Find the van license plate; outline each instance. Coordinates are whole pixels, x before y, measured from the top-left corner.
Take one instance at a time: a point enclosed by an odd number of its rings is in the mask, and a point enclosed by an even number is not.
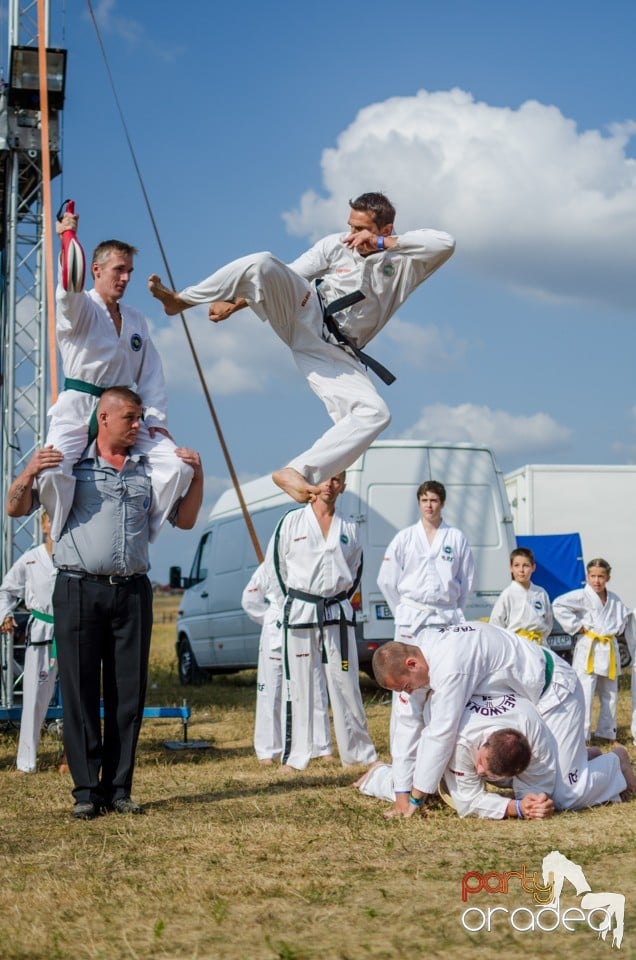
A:
[[[384,620],[387,619],[394,619],[390,610],[387,604],[383,603],[376,603],[375,605],[376,619]]]
[[[548,639],[548,644],[551,649],[569,649],[572,644],[572,639],[570,635],[551,635]]]

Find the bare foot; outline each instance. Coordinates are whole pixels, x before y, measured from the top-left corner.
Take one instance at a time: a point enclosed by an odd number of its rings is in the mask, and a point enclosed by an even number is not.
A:
[[[285,775],[293,774],[297,772],[296,768],[293,767],[288,764],[281,764],[279,768],[279,772]]]
[[[209,321],[217,323],[226,319],[234,313],[244,308],[248,305],[244,298],[240,298],[235,301],[216,301],[211,304],[208,311]]]
[[[314,502],[319,491],[319,487],[310,484],[298,471],[290,467],[285,467],[272,474],[272,478],[275,483],[294,500],[300,503]]]
[[[352,784],[353,787],[359,789],[363,786],[372,770],[378,766],[382,765],[382,761],[378,760],[371,764],[362,776]]]
[[[148,288],[151,295],[162,303],[166,315],[173,316],[178,314],[192,305],[180,299],[174,291],[167,289],[158,276],[154,274],[149,277],[148,284]]]
[[[616,745],[612,750],[619,758],[620,766],[627,785],[628,790],[635,794],[636,791],[636,777],[627,751],[625,747],[621,745]]]
[[[273,765],[273,760],[269,758],[262,758],[264,759],[259,759],[259,763],[262,765]]]

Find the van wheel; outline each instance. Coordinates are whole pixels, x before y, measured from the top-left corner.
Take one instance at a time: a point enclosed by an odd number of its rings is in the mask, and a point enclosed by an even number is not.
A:
[[[187,686],[192,685],[201,685],[205,683],[207,678],[206,673],[199,668],[197,664],[189,643],[188,639],[181,639],[178,651],[178,664],[179,678],[181,685]]]

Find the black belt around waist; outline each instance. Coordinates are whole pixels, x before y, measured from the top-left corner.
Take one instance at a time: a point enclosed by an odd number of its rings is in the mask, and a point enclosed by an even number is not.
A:
[[[327,657],[324,645],[324,626],[329,625],[339,625],[339,637],[342,668],[344,672],[348,671],[349,662],[348,649],[348,626],[353,626],[355,621],[347,621],[342,605],[343,601],[349,599],[349,591],[342,591],[333,597],[324,597],[293,588],[288,588],[287,599],[284,609],[284,617],[285,631],[289,626],[293,629],[306,628],[314,626],[318,627],[322,645],[322,656],[323,662],[327,662]],[[316,612],[316,620],[310,623],[302,624],[289,624],[289,613],[291,601],[295,599],[314,604]],[[331,605],[338,605],[338,615],[334,618],[327,618],[326,608]]]
[[[126,576],[114,575],[98,575],[80,571],[61,569],[58,575],[64,575],[74,579],[83,580],[111,585],[122,585],[141,578],[146,577],[146,573],[138,573]]]
[[[337,299],[329,304],[324,303],[318,290],[319,281],[316,281],[316,289],[322,309],[324,323],[330,333],[340,345],[349,348],[360,362],[373,371],[386,385],[390,385],[397,379],[386,367],[359,348],[343,333],[333,315],[366,298],[361,291],[354,291]]]

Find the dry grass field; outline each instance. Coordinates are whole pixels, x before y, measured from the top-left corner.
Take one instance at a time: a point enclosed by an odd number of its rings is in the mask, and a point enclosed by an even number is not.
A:
[[[193,688],[179,688],[174,651],[174,624],[157,624],[153,639],[148,705],[178,705],[186,692],[193,714],[189,736],[209,741],[208,750],[170,752],[162,741],[181,737],[179,720],[146,721],[142,732],[134,795],[147,808],[145,817],[107,815],[89,823],[71,820],[70,780],[55,767],[59,743],[50,732],[42,738],[40,772],[31,776],[17,775],[14,764],[16,731],[0,733],[0,848],[2,887],[0,897],[0,956],[6,960],[91,960],[194,958],[198,960],[392,960],[513,956],[559,958],[576,953],[577,960],[636,955],[636,802],[558,816],[547,822],[462,822],[445,806],[407,822],[382,820],[383,803],[360,796],[350,785],[361,770],[317,761],[304,772],[287,777],[256,762],[251,747],[255,674],[248,671]],[[570,923],[571,931],[514,930],[510,921],[514,908],[528,908],[514,920],[518,928],[535,924],[538,908],[518,878],[509,878],[508,893],[481,891],[462,903],[462,877],[467,873],[490,874],[489,887],[499,889],[504,871],[540,873],[543,856],[557,849],[582,867],[593,891],[612,891],[626,896],[624,941],[618,952],[594,933],[588,922]],[[389,711],[383,695],[362,679],[370,729],[380,752],[386,757]],[[472,906],[467,925],[478,926],[489,907],[499,907],[490,931],[468,932],[462,924],[462,913]],[[620,739],[628,745],[629,690],[621,691]],[[560,909],[580,905],[574,888],[565,883]],[[175,601],[157,600],[159,616]]]

